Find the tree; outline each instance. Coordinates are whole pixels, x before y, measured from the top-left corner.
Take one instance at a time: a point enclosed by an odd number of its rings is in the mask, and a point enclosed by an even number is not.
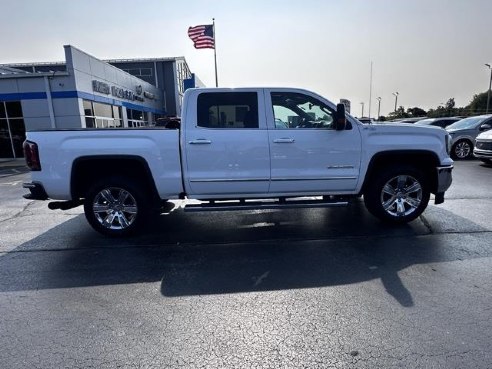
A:
[[[402,106],[400,106],[396,111],[389,113],[387,119],[391,120],[395,119],[408,118],[408,114],[405,111],[404,107]]]
[[[407,110],[407,114],[411,117],[423,117],[427,115],[427,112],[424,110],[418,107],[414,107],[412,108],[408,108]]]
[[[487,105],[488,90],[486,92],[475,94],[469,104],[464,107],[456,107],[455,98],[453,97],[449,98],[446,103],[442,103],[437,107],[433,109],[430,109],[426,112],[425,110],[418,107],[409,108],[405,111],[404,107],[400,106],[396,111],[389,113],[386,119],[389,120],[399,119],[411,117],[421,117],[426,116],[430,118],[458,116],[469,116],[485,114]],[[491,114],[492,112],[492,96],[489,108]]]
[[[455,105],[455,100],[454,98],[450,98],[450,100],[449,98],[445,105],[446,109],[449,111],[453,109],[454,109]]]
[[[465,108],[469,113],[469,115],[474,115],[483,114],[486,112],[487,100],[488,92],[482,92],[484,93],[475,94],[472,99],[471,101]]]
[[[436,118],[441,116],[438,109],[429,109],[427,113],[427,116],[430,118]]]
[[[439,105],[436,109],[429,109],[427,116],[431,118],[444,117],[455,116],[460,115],[464,115],[464,108],[456,108],[455,105],[455,99],[450,97],[444,105],[443,104]]]

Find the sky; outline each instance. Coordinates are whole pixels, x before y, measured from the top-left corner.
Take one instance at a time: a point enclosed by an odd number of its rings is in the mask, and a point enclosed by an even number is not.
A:
[[[184,56],[191,70],[209,87],[215,86],[213,49],[196,50],[187,35],[187,27],[216,22],[216,45],[219,87],[273,86],[278,87],[297,87],[314,91],[336,103],[342,97],[351,101],[353,115],[360,116],[363,101],[365,116],[369,113],[371,62],[373,66],[371,117],[377,114],[377,97],[381,97],[381,114],[385,115],[394,109],[395,99],[393,92],[399,92],[398,105],[408,107],[434,108],[454,97],[458,107],[469,103],[474,94],[487,91],[491,72],[484,64],[492,62],[491,18],[492,14],[492,0],[246,0],[174,0],[147,0],[143,1],[115,0],[0,0],[0,63],[64,61],[63,45],[70,44],[100,59],[150,58]]]

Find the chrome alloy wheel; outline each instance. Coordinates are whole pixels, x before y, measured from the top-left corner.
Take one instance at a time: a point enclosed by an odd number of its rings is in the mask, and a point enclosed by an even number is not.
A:
[[[422,195],[423,193],[421,184],[414,177],[406,175],[399,175],[388,180],[381,191],[380,199],[383,209],[390,215],[396,217],[400,217],[409,215],[416,211],[422,201]]]
[[[467,158],[470,154],[472,149],[470,144],[466,141],[460,141],[455,145],[454,152],[457,158],[462,159]]]
[[[128,228],[136,219],[138,212],[137,202],[133,196],[127,191],[121,188],[113,187],[102,189],[95,197],[92,206],[94,215],[98,222],[105,228],[115,230],[122,230]]]

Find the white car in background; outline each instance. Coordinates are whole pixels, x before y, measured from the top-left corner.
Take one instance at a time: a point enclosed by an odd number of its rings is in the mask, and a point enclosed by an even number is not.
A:
[[[478,135],[475,141],[475,145],[473,153],[475,157],[488,164],[492,164],[492,130],[489,130]]]

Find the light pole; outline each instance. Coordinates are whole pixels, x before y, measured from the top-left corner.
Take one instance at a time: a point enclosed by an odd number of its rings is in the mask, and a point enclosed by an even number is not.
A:
[[[486,66],[490,69],[491,73],[489,83],[489,87],[487,97],[486,114],[488,114],[490,98],[491,89],[492,81],[492,68],[490,64],[486,63],[485,66]]]
[[[381,101],[381,97],[377,97],[376,99],[378,100],[378,114],[377,116],[379,121],[380,115],[380,111]]]
[[[373,63],[371,60],[370,77],[370,83],[369,100],[368,117],[371,118],[371,114],[372,98],[372,89],[373,71]]]
[[[395,92],[391,93],[395,96],[395,105],[394,110],[396,113],[397,107],[397,103],[399,92]]]
[[[360,102],[361,106],[361,111],[362,109],[361,116],[362,118],[364,115],[364,102]]]

